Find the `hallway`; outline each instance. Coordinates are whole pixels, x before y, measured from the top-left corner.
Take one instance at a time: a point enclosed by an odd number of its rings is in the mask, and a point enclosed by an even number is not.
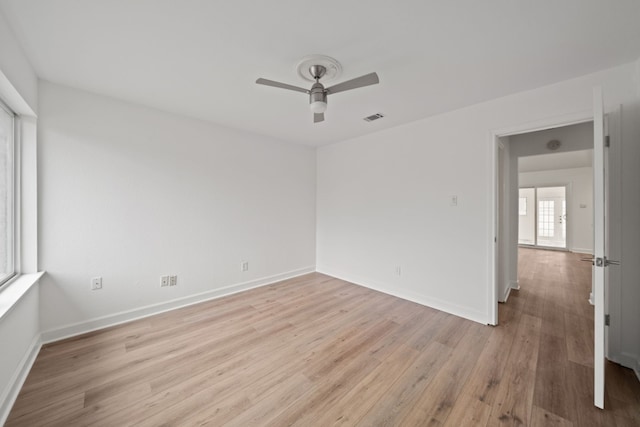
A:
[[[593,407],[593,308],[588,301],[591,285],[591,265],[579,259],[585,255],[568,252],[519,248],[518,265],[520,290],[512,292],[506,304],[500,304],[500,325],[517,324],[527,315],[541,320],[537,363],[531,365],[535,367],[535,387],[533,391],[534,412],[537,408],[544,411],[548,424],[583,426],[597,425],[606,426],[623,426],[640,425],[640,384],[632,371],[612,363],[607,364],[606,381],[605,412]]]

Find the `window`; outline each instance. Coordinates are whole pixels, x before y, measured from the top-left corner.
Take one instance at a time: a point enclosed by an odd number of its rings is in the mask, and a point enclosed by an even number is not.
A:
[[[14,160],[15,147],[14,140],[14,122],[15,114],[0,101],[0,287],[15,275],[15,223],[14,221],[15,211]]]

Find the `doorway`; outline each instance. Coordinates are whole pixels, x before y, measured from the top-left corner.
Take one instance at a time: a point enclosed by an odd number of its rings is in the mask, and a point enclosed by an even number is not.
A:
[[[542,210],[541,216],[552,217],[550,206],[553,201],[553,225],[535,223],[528,244],[537,245],[540,234],[540,246],[585,254],[593,254],[593,122],[590,117],[556,126],[548,126],[535,129],[515,129],[494,136],[495,150],[495,186],[496,190],[495,209],[494,249],[495,263],[492,316],[493,322],[498,323],[498,302],[506,302],[512,291],[520,289],[518,274],[519,221],[521,207],[535,219],[539,206]],[[561,195],[544,193],[541,207],[535,196],[526,202],[520,203],[520,188],[564,187],[564,207]]]
[[[518,244],[532,247],[567,250],[567,185],[559,186],[524,188],[519,188],[518,209]]]
[[[593,119],[577,114],[566,120],[546,121],[536,127],[540,130],[560,130],[582,123],[589,123],[592,130],[592,140],[593,165],[591,179],[593,183],[592,203],[580,204],[579,208],[592,213],[591,233],[587,233],[592,240],[589,250],[573,250],[571,240],[571,231],[567,230],[569,251],[540,251],[550,254],[578,255],[571,252],[590,254],[590,257],[581,257],[579,262],[586,261],[595,266],[591,269],[593,280],[591,299],[593,307],[587,309],[594,322],[594,372],[594,405],[600,408],[604,407],[605,353],[615,356],[610,360],[620,361],[623,366],[633,367],[634,361],[623,363],[624,357],[619,356],[619,340],[621,320],[620,311],[620,276],[617,268],[605,269],[609,265],[618,265],[607,257],[616,260],[621,252],[621,232],[619,224],[621,202],[621,175],[614,166],[620,164],[621,118],[621,107],[615,109],[606,117],[603,112],[602,90],[597,86],[594,90]],[[493,133],[495,156],[493,182],[497,183],[498,167],[497,145],[501,144],[512,153],[509,162],[518,156],[517,150],[510,146],[511,138],[539,132],[535,127],[522,126]],[[509,190],[506,197],[512,197],[509,203],[513,212],[506,219],[516,231],[515,238],[501,241],[494,239],[494,256],[498,255],[498,247],[505,244],[507,257],[514,255],[518,247],[517,226],[519,187],[508,184]],[[494,322],[498,324],[498,270],[492,275],[494,282],[493,294],[495,305],[490,314]],[[517,173],[508,173],[507,178],[512,183],[518,183]],[[517,264],[514,269],[509,271],[510,277],[518,277]],[[562,281],[570,280],[573,273],[569,268]],[[571,225],[576,223],[576,210],[572,209]],[[557,141],[549,140],[546,145],[558,147]],[[566,204],[568,208],[573,206],[568,194]],[[493,218],[497,218],[497,205],[495,207]],[[502,225],[497,224],[493,236]],[[536,148],[534,143],[526,148]],[[497,194],[492,201],[497,200]],[[580,234],[573,233],[578,238]]]

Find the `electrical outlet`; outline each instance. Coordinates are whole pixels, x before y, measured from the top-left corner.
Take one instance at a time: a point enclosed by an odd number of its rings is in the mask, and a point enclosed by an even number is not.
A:
[[[241,264],[241,271],[244,272],[248,271],[249,269],[249,265],[248,261],[243,261]]]
[[[161,287],[165,287],[170,285],[170,276],[161,276]]]
[[[91,289],[94,290],[98,290],[102,289],[102,277],[95,277],[91,279]]]
[[[171,275],[173,276],[169,276],[169,285],[172,286],[176,286],[177,284],[177,275]]]

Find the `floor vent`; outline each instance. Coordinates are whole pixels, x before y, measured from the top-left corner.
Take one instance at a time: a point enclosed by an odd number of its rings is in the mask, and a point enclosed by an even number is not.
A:
[[[374,121],[376,120],[384,117],[384,115],[380,113],[378,113],[364,118],[365,121],[369,122]]]

